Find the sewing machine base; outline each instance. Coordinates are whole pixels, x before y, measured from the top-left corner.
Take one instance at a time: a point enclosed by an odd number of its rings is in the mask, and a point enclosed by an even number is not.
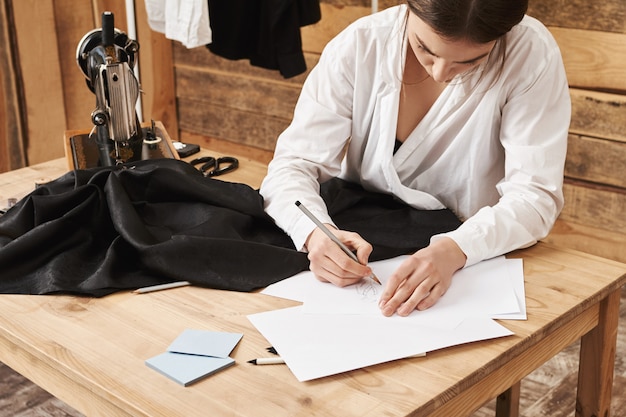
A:
[[[111,161],[102,162],[98,148],[98,145],[93,137],[89,137],[90,131],[65,131],[65,152],[68,163],[69,170],[80,169],[84,169],[97,167],[111,165]],[[153,144],[141,143],[141,155],[133,157],[128,161],[167,158],[180,159],[180,158],[170,138],[161,122],[155,121],[155,130],[156,136],[162,139],[159,143]],[[145,134],[150,128],[150,124],[141,127]]]

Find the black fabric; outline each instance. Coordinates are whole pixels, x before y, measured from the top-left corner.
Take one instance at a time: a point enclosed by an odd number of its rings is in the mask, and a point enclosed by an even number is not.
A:
[[[147,286],[177,280],[187,280],[197,285],[230,290],[247,291],[264,286],[308,268],[307,256],[294,250],[290,239],[278,229],[263,211],[262,200],[258,192],[245,185],[209,179],[185,162],[165,159],[136,162],[133,168],[105,168],[71,172],[55,181],[37,189],[0,218],[0,291],[6,293],[28,293],[39,294],[65,292],[102,296],[117,290]]]
[[[370,257],[370,261],[380,260],[411,253],[428,245],[433,235],[453,230],[460,226],[460,221],[449,209],[435,210],[418,210],[414,209],[390,195],[366,191],[361,186],[338,179],[334,179],[322,185],[321,194],[327,205],[329,212],[335,223],[340,229],[358,232],[362,237],[373,245],[374,249]]]
[[[404,143],[397,139],[395,139],[393,153],[395,155],[402,145]]]
[[[243,0],[208,0],[209,11],[212,33],[212,43],[206,46],[212,53],[232,60],[249,59],[251,65],[268,69],[279,70],[283,77],[288,78],[298,75],[306,71],[306,65],[303,52],[300,27],[318,22],[321,18],[320,0],[259,0],[255,1]]]
[[[262,198],[257,191],[243,184],[231,183],[202,176],[200,172],[185,162],[171,159],[138,161],[132,165],[73,171],[35,190],[0,217],[0,293],[42,294],[63,293],[103,296],[116,291],[187,279],[194,285],[249,292],[308,269],[307,254],[296,251],[291,241],[264,212]],[[322,185],[322,193],[336,222],[341,228],[357,231],[374,245],[373,260],[409,253],[427,245],[432,234],[457,228],[459,222],[448,210],[428,212],[414,210],[388,196],[364,191],[361,187],[336,179]]]

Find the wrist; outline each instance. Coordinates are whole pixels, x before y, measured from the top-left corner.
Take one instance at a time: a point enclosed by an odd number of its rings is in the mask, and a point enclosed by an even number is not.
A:
[[[430,246],[435,250],[443,252],[443,254],[455,271],[461,269],[465,266],[467,260],[467,256],[456,242],[452,239],[448,237],[443,237],[432,242]]]
[[[318,236],[321,236],[326,237],[325,233],[318,227],[316,226],[309,234],[306,239],[304,243],[304,249],[307,251],[311,244],[312,244],[312,240],[316,240]],[[325,226],[330,230],[337,230],[335,226],[331,224],[326,223]]]

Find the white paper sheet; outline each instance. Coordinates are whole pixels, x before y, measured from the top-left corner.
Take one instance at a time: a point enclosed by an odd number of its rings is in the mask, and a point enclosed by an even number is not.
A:
[[[506,336],[512,334],[509,330],[489,319],[480,317],[466,318],[456,329],[435,329],[431,327],[418,326],[407,320],[390,320],[382,316],[307,314],[303,312],[302,306],[260,313],[248,316],[252,323],[278,352],[299,381],[305,381],[394,360],[433,350],[474,341]]]
[[[510,318],[519,317],[519,313],[525,313],[525,304],[521,305],[524,297],[523,288],[523,269],[510,268],[510,263],[517,265],[519,260],[509,260],[503,257],[498,257],[458,271],[453,278],[452,285],[444,296],[429,310],[413,312],[409,318],[417,323],[437,327],[454,327],[464,318],[470,315],[493,317],[509,314]],[[389,277],[407,256],[403,256],[383,261],[373,262],[369,265],[384,285],[379,285],[368,279],[348,287],[341,288],[331,284],[318,281],[309,270],[267,287],[261,293],[303,302],[305,314],[353,314],[381,316],[378,300]]]
[[[441,313],[445,312],[455,314],[462,317],[473,316],[483,316],[492,318],[497,315],[501,314],[520,313],[520,308],[512,280],[521,281],[523,286],[523,273],[515,277],[511,277],[511,271],[508,267],[509,260],[503,257],[498,257],[493,259],[480,262],[470,267],[457,271],[453,277],[452,283],[446,294],[430,309],[436,312]]]
[[[500,337],[512,334],[509,330],[495,322],[491,318],[526,319],[523,267],[520,259],[509,260],[503,256],[482,262],[457,272],[447,293],[429,310],[415,311],[407,317],[383,317],[378,308],[378,299],[388,278],[406,257],[401,257],[369,264],[384,286],[366,280],[359,284],[344,288],[320,282],[308,271],[267,287],[262,293],[303,302],[302,306],[252,315],[247,317],[278,352],[297,378],[302,381],[318,378],[464,343]]]
[[[518,301],[519,312],[515,313],[496,314],[491,317],[495,319],[516,320],[527,320],[525,290],[523,270],[523,259],[507,259],[507,267],[509,274],[509,278],[514,289],[517,301]]]

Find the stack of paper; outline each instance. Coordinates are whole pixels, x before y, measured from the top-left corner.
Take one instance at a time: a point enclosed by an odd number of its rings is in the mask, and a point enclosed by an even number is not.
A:
[[[497,318],[526,320],[526,313],[522,261],[518,259],[495,258],[458,271],[453,278],[452,285],[436,305],[425,311],[415,311],[407,317],[384,317],[376,304],[388,277],[406,257],[370,263],[375,274],[382,282],[382,286],[367,280],[353,286],[342,288],[320,282],[308,271],[268,287],[262,293],[303,302],[302,306],[250,315],[249,319],[279,353],[300,382],[411,356],[442,348],[465,343],[510,335],[511,331],[492,320]]]
[[[236,363],[230,356],[230,354],[243,335],[238,333],[217,332],[187,329],[169,346],[166,352],[146,360],[146,365],[182,385],[186,386]]]

